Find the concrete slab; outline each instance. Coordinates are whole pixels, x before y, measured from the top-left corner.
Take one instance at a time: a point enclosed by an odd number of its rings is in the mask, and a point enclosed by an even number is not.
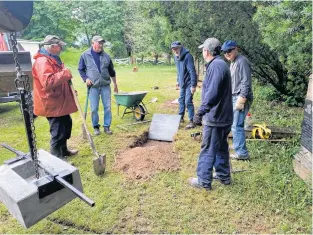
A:
[[[40,180],[36,179],[34,173],[34,165],[30,159],[24,159],[8,165],[4,165],[0,166],[0,199],[6,206],[11,214],[26,228],[28,228],[69,202],[77,196],[66,188],[61,189],[49,195],[39,199],[38,187],[35,185],[48,181],[48,177],[44,170],[40,169]],[[83,190],[79,172],[77,168],[43,150],[38,150],[38,159],[44,167],[54,171],[62,177],[65,174],[72,174],[73,186],[82,192]]]
[[[171,142],[174,140],[174,136],[177,132],[178,130],[181,117],[180,115],[159,114],[154,114],[152,120],[149,130],[149,133],[148,138],[154,140],[158,140]]]

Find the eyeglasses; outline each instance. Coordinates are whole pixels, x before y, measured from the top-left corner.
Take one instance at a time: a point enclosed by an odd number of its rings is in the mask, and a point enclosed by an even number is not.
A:
[[[52,45],[57,46],[62,50],[63,50],[63,46],[59,44],[54,44]]]
[[[224,52],[223,50],[224,54],[228,54],[232,52],[235,48],[231,48],[233,49],[229,49],[225,51]]]

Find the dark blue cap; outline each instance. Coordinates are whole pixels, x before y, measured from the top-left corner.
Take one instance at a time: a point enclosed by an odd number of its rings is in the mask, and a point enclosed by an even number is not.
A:
[[[175,48],[180,47],[182,46],[181,42],[177,41],[175,41],[171,43],[171,48]]]
[[[227,40],[227,42],[226,40],[222,46],[221,50],[224,51],[228,51],[226,50],[232,49],[236,47],[237,47],[237,43],[235,41],[231,40]]]

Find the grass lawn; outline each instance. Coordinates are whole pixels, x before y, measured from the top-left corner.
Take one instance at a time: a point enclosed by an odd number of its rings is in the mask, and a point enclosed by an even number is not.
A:
[[[275,144],[266,142],[251,141],[247,144],[251,154],[251,162],[232,162],[233,169],[249,169],[249,171],[233,174],[233,185],[226,187],[214,181],[212,192],[197,191],[186,184],[187,178],[195,175],[196,166],[200,143],[190,138],[190,133],[201,130],[201,127],[191,131],[180,128],[172,149],[179,155],[180,167],[179,171],[159,173],[149,180],[141,181],[130,180],[124,177],[122,173],[114,171],[113,167],[117,153],[131,144],[136,137],[148,129],[150,123],[131,126],[126,130],[120,129],[115,125],[134,123],[132,115],[128,115],[121,119],[117,117],[116,107],[112,101],[113,122],[112,126],[113,136],[101,135],[94,138],[98,151],[107,153],[107,172],[102,178],[94,175],[92,165],[93,155],[87,143],[82,139],[81,122],[78,113],[73,114],[73,130],[70,146],[80,149],[79,155],[68,159],[79,168],[85,194],[96,201],[96,206],[91,208],[77,198],[26,231],[9,213],[4,205],[0,203],[0,233],[55,233],[184,233],[193,234],[226,233],[310,233],[312,229],[311,210],[311,190],[293,171],[292,162],[293,156],[299,148],[299,134],[291,142]],[[176,107],[167,104],[179,96],[179,92],[175,90],[176,70],[174,66],[139,66],[139,72],[134,73],[129,66],[117,66],[116,71],[120,91],[135,91],[145,90],[149,91],[144,101],[157,97],[159,102],[149,104],[148,108],[151,113],[144,120],[151,120],[153,113],[176,114]],[[254,122],[283,127],[294,126],[300,134],[303,112],[302,108],[290,108],[280,103],[265,101],[265,94],[271,92],[269,88],[257,86],[256,82],[254,87],[255,99],[251,111]],[[5,142],[13,147],[25,152],[28,150],[24,126],[18,103],[0,104],[0,142]],[[70,54],[63,54],[64,63],[72,59],[70,66],[74,76],[73,83],[78,92],[81,106],[85,105],[86,89],[78,74],[76,66],[77,56]],[[49,129],[47,119],[40,117],[35,122],[38,148],[49,150]],[[0,163],[14,156],[9,152],[0,147]],[[197,107],[200,99],[199,88],[194,99]],[[90,131],[91,129],[90,115],[87,119]],[[103,110],[100,105],[100,116],[102,121]],[[160,89],[152,90],[156,85]]]

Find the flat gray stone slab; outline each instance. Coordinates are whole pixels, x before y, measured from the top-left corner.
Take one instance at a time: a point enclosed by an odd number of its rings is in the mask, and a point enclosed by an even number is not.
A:
[[[152,120],[150,127],[149,132],[148,138],[152,140],[158,140],[171,142],[174,140],[174,136],[177,132],[178,130],[181,117],[180,115],[159,114],[154,114]]]
[[[24,159],[8,165],[4,165],[0,166],[0,199],[5,205],[13,216],[26,228],[28,228],[58,209],[75,198],[77,197],[73,192],[66,188],[64,188],[49,195],[43,198],[39,199],[37,186],[34,182],[38,180],[34,176],[34,167],[32,161],[29,159]],[[66,171],[72,175],[73,181],[73,186],[82,192],[83,190],[79,172],[77,168],[43,150],[38,150],[38,159],[44,167],[52,170],[62,177],[62,172]],[[41,168],[40,172],[41,180],[45,180],[44,176],[44,172]]]

